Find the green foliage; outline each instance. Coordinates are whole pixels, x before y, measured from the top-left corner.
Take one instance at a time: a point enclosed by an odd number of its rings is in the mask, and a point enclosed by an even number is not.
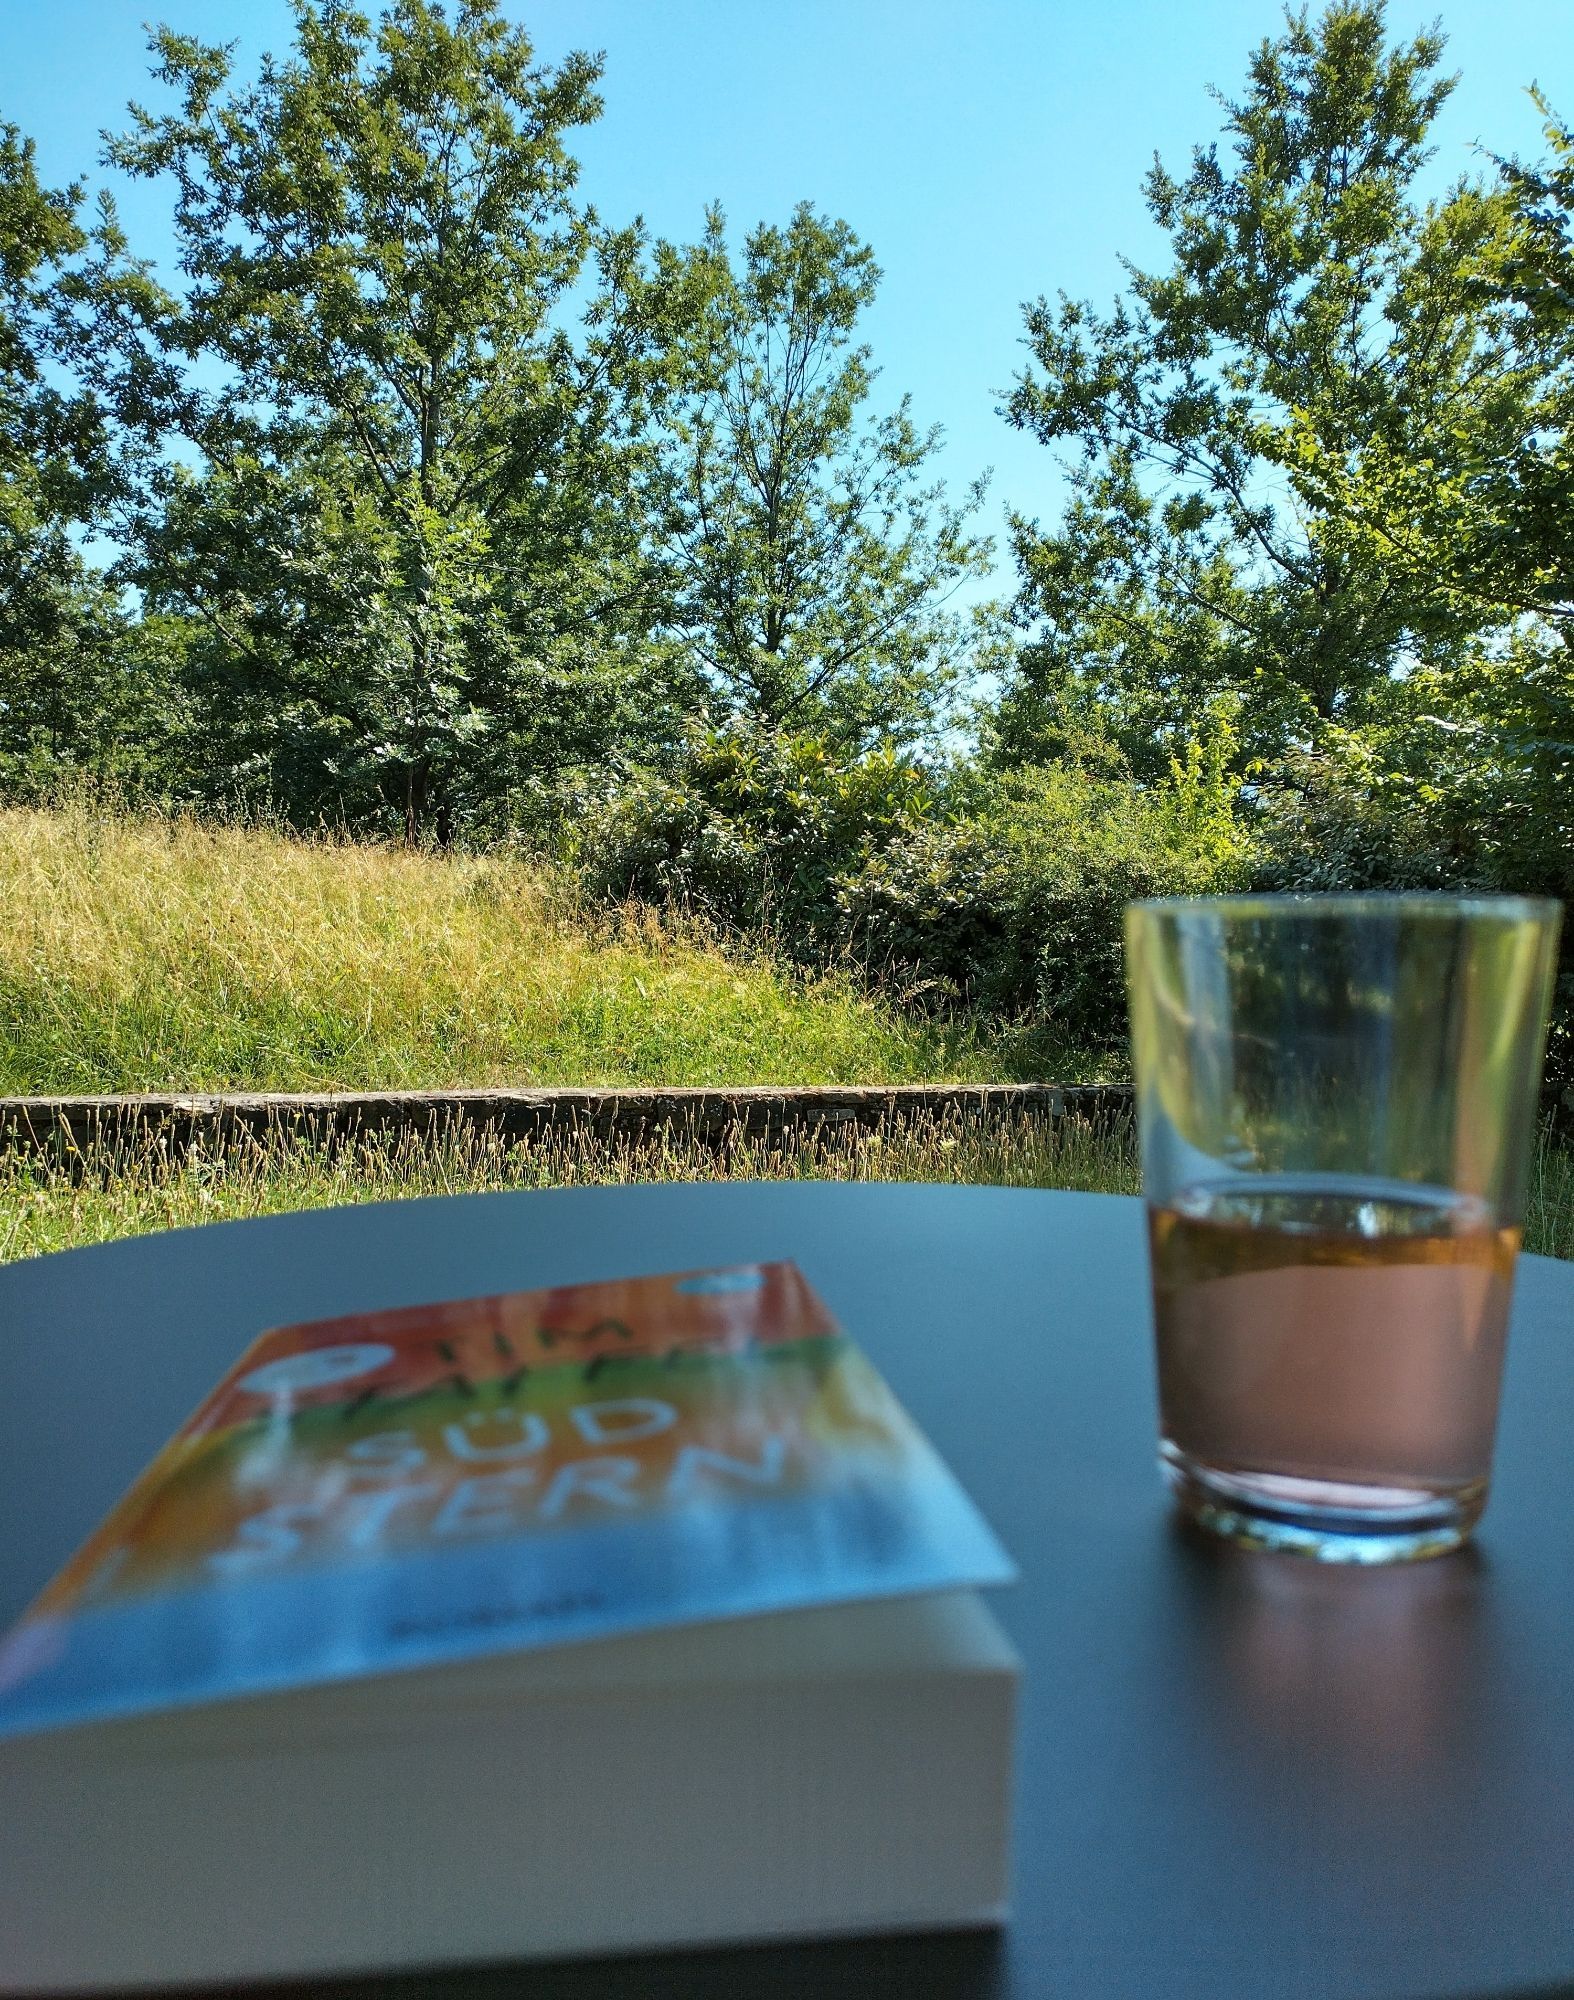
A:
[[[1507,573],[1518,585],[1523,602],[1565,626],[1574,596],[1574,567],[1569,530],[1570,501],[1574,496],[1574,131],[1538,92],[1533,94],[1543,114],[1550,159],[1537,167],[1501,162],[1504,181],[1520,225],[1512,257],[1495,273],[1498,289],[1513,310],[1513,323],[1527,361],[1547,371],[1547,388],[1534,425],[1511,460],[1496,467],[1488,491],[1486,530],[1469,537],[1474,576]]]
[[[1107,316],[1068,299],[1027,309],[1035,361],[1012,399],[1013,422],[1070,453],[1071,501],[1053,533],[1016,521],[1023,610],[1042,619],[986,735],[998,766],[1048,757],[1107,772],[1121,761],[1152,786],[1194,784],[1202,748],[1178,749],[1210,713],[1209,771],[1234,771],[1249,872],[1260,887],[1291,889],[1468,888],[1569,895],[1574,695],[1561,629],[1567,605],[1568,410],[1574,359],[1574,142],[1553,121],[1549,168],[1504,167],[1495,185],[1462,184],[1431,205],[1413,195],[1430,125],[1448,91],[1436,32],[1389,46],[1381,4],[1336,0],[1315,20],[1300,12],[1253,56],[1247,93],[1225,107],[1225,147],[1200,148],[1183,178],[1155,166],[1147,185],[1149,211],[1171,241],[1167,269],[1132,273],[1130,295]],[[1548,1069],[1562,1085],[1574,1079],[1574,956],[1566,955]]]
[[[1494,227],[1455,270],[1495,335],[1477,394],[1484,409],[1496,398],[1504,420],[1452,439],[1450,456],[1375,455],[1358,482],[1325,463],[1313,467],[1321,488],[1393,568],[1448,590],[1482,630],[1526,614],[1558,627],[1566,624],[1574,591],[1568,522],[1574,490],[1574,136],[1539,92],[1531,93],[1544,115],[1549,158],[1535,165],[1500,159]]]
[[[151,802],[187,798],[199,789],[209,745],[181,684],[182,649],[163,619],[130,619],[103,585],[88,573],[71,596],[67,622],[52,644],[37,640],[11,657],[0,657],[0,803],[60,806],[84,795]]]
[[[735,725],[692,735],[670,771],[638,773],[609,793],[583,799],[573,844],[576,864],[591,894],[620,900],[634,896],[696,912],[732,931],[763,932],[800,959],[823,962],[838,955],[846,933],[841,884],[867,860],[936,810],[935,783],[922,766],[888,747],[848,759],[812,735],[779,735]]]
[[[1463,487],[1516,452],[1536,409],[1540,378],[1482,285],[1516,239],[1513,204],[1505,190],[1460,184],[1442,202],[1419,204],[1412,192],[1431,123],[1451,84],[1435,74],[1443,43],[1435,32],[1389,48],[1381,0],[1334,0],[1316,21],[1299,12],[1253,55],[1245,97],[1224,103],[1226,147],[1199,148],[1181,178],[1155,164],[1145,188],[1150,214],[1171,242],[1167,269],[1131,272],[1130,294],[1107,316],[1070,299],[1030,305],[1025,318],[1036,365],[1021,377],[1008,412],[1016,426],[1069,453],[1070,504],[1055,531],[1015,517],[1023,611],[1043,621],[1007,700],[1000,741],[1018,757],[1039,753],[1092,708],[1110,718],[1133,769],[1158,777],[1200,703],[1222,689],[1238,697],[1242,763],[1318,743],[1329,724],[1358,725],[1400,665],[1447,663],[1484,623],[1511,609],[1510,594],[1488,607],[1464,592],[1435,534],[1420,561],[1373,531],[1367,503],[1403,467],[1434,491]]]
[[[1259,880],[1264,887],[1297,889],[1370,888],[1466,889],[1547,896],[1574,902],[1574,665],[1562,636],[1547,626],[1527,626],[1507,637],[1480,644],[1448,673],[1420,670],[1391,684],[1380,716],[1358,732],[1331,732],[1321,755],[1286,762],[1258,803]],[[1548,1080],[1556,1092],[1574,1088],[1574,936],[1566,927],[1547,1063]]]
[[[69,291],[87,285],[92,239],[78,219],[83,187],[49,190],[37,180],[34,145],[14,125],[0,121],[0,648],[20,652],[29,641],[56,637],[72,594],[82,586],[82,572],[65,530],[94,517],[107,488],[107,439],[103,413],[90,392],[57,371],[81,357],[78,331],[67,304]]]
[[[946,505],[940,485],[921,483],[940,434],[915,428],[907,398],[883,418],[866,412],[875,374],[867,345],[853,345],[859,317],[874,297],[879,275],[872,253],[847,226],[800,205],[785,228],[761,225],[748,236],[735,266],[719,209],[711,210],[702,244],[685,252],[661,245],[644,306],[659,336],[647,385],[652,447],[643,492],[669,591],[667,623],[696,659],[713,692],[711,709],[769,729],[822,736],[851,752],[926,732],[963,665],[978,622],[945,610],[956,584],[987,569],[990,545],[966,532],[983,487],[961,508]]]
[[[171,661],[156,625],[133,619],[112,583],[82,552],[90,536],[112,529],[123,501],[152,377],[134,336],[157,310],[160,295],[143,268],[130,259],[110,202],[85,221],[82,186],[48,190],[36,178],[34,147],[14,126],[0,121],[0,798],[46,800],[85,778],[134,790],[160,790],[171,773],[164,754],[178,697],[170,682]]]
[[[0,650],[14,655],[39,638],[47,642],[57,635],[79,572],[64,528],[83,512],[80,484],[96,445],[94,412],[73,407],[46,379],[50,279],[59,265],[82,251],[87,240],[75,217],[82,190],[49,191],[36,180],[33,145],[10,124],[0,124]]]
[[[1232,814],[1227,729],[1189,748],[1163,787],[1151,790],[1063,765],[986,778],[967,770],[935,775],[887,751],[845,761],[811,738],[775,738],[728,730],[695,740],[682,766],[664,777],[642,776],[605,799],[585,804],[576,860],[591,893],[669,902],[741,931],[767,931],[782,948],[808,963],[852,962],[928,1011],[1038,1016],[1059,1048],[1111,1050],[1124,1039],[1120,912],[1131,897],[1205,891],[1241,879],[1247,847]]]
[[[297,0],[294,57],[266,60],[253,88],[231,88],[229,53],[162,28],[154,37],[155,77],[178,92],[178,108],[159,117],[141,110],[110,156],[133,175],[174,179],[176,234],[188,288],[157,323],[162,353],[199,362],[167,395],[164,418],[197,449],[196,467],[166,453],[150,466],[128,574],[158,607],[200,617],[215,641],[198,660],[199,685],[226,728],[241,781],[297,813],[364,823],[392,813],[407,835],[450,836],[464,815],[521,782],[655,729],[668,694],[638,638],[643,566],[620,438],[618,274],[633,253],[576,204],[566,135],[598,115],[595,60],[575,54],[555,70],[532,67],[532,45],[494,0],[396,0],[377,23],[339,0]],[[557,318],[595,250],[600,272],[577,343]]]
[[[91,289],[96,242],[78,219],[83,189],[48,190],[37,179],[33,145],[11,124],[0,122],[0,784],[13,788],[30,773],[101,750],[121,719],[111,651],[122,626],[113,597],[83,562],[72,534],[100,515],[110,486],[110,449],[103,411],[71,365],[85,358],[70,300]]]
[[[866,956],[897,974],[914,994],[925,991],[996,1014],[1035,1016],[1062,1043],[1101,1050],[1125,1044],[1122,914],[1128,901],[1152,896],[1211,893],[1240,881],[1246,856],[1226,799],[1213,801],[1205,762],[1193,758],[1168,787],[1153,792],[1061,765],[1008,774],[975,801],[966,816],[930,820],[871,860],[844,888],[844,904]]]

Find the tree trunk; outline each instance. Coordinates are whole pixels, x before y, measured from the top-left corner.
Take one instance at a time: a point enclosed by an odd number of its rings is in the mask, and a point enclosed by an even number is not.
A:
[[[418,846],[428,796],[430,777],[429,768],[425,761],[405,767],[404,836],[406,845],[410,847]]]

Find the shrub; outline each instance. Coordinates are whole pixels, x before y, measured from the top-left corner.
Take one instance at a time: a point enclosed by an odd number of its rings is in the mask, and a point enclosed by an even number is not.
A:
[[[1126,1035],[1122,939],[1125,904],[1151,896],[1208,893],[1240,881],[1244,852],[1229,823],[1227,803],[1212,811],[1182,770],[1169,787],[1155,790],[1061,766],[1022,770],[996,780],[965,816],[919,827],[872,859],[842,889],[841,902],[863,957],[900,978],[909,990],[1007,1015],[1031,1014],[1054,1030],[1059,1040],[1092,1049],[1120,1047]]]
[[[934,1010],[970,1008],[1038,1022],[1060,1044],[1090,1051],[1121,1046],[1125,1031],[1121,941],[1124,904],[1144,896],[1206,891],[1239,880],[1243,863],[1222,758],[1194,751],[1157,790],[1066,765],[993,776],[967,766],[947,780],[889,751],[845,763],[814,738],[758,735],[729,730],[692,739],[675,771],[637,776],[581,815],[575,850],[583,881],[594,895],[681,904],[735,930],[762,933],[799,962],[853,961],[909,1002]]]
[[[1382,793],[1350,757],[1302,755],[1281,760],[1270,783],[1260,787],[1256,797],[1251,887],[1266,892],[1445,890],[1466,885],[1471,874],[1468,858],[1451,849],[1424,812],[1407,801]]]
[[[639,898],[700,913],[729,930],[765,935],[791,957],[814,963],[838,955],[845,941],[845,915],[838,895],[844,878],[936,811],[936,787],[921,767],[893,751],[875,751],[848,763],[811,736],[777,735],[732,726],[691,736],[671,772],[637,772],[603,799],[582,801],[571,849],[585,888],[596,897],[615,900]]]
[[[1547,896],[1567,901],[1574,892],[1574,862],[1567,836],[1567,805],[1557,796],[1567,772],[1480,753],[1448,757],[1450,736],[1434,730],[1431,756],[1424,765],[1412,739],[1399,745],[1415,768],[1407,769],[1390,742],[1337,741],[1326,755],[1286,761],[1258,805],[1252,886],[1273,891],[1390,890],[1469,891]],[[1565,1119],[1574,1113],[1574,929],[1567,911],[1546,1056],[1546,1087]]]

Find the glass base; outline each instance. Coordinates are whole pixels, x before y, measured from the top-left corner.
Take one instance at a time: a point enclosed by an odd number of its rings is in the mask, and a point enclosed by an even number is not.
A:
[[[1465,1543],[1485,1507],[1486,1480],[1431,1491],[1222,1470],[1195,1461],[1167,1439],[1160,1444],[1160,1464],[1182,1514],[1202,1528],[1247,1548],[1286,1552],[1329,1563],[1383,1564],[1413,1561],[1449,1553]]]

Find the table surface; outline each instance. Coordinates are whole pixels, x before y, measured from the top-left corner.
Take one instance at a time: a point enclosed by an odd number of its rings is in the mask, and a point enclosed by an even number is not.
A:
[[[1172,1523],[1154,1464],[1155,1407],[1141,1207],[1127,1198],[974,1188],[721,1184],[443,1198],[217,1225],[45,1258],[0,1272],[0,1626],[12,1619],[259,1329],[364,1307],[734,1262],[793,1257],[869,1352],[977,1499],[1021,1564],[1022,1582],[993,1601],[1028,1664],[1019,1749],[1013,1922],[999,1935],[909,1938],[377,1980],[377,1996],[481,1995],[520,2000],[1000,1999],[1060,1995],[1116,2000],[1354,2000],[1574,1992],[1574,1267],[1523,1259],[1512,1325],[1494,1494],[1474,1549],[1402,1570],[1351,1570],[1213,1546]],[[372,1993],[370,1982],[340,1982],[312,1993]]]

